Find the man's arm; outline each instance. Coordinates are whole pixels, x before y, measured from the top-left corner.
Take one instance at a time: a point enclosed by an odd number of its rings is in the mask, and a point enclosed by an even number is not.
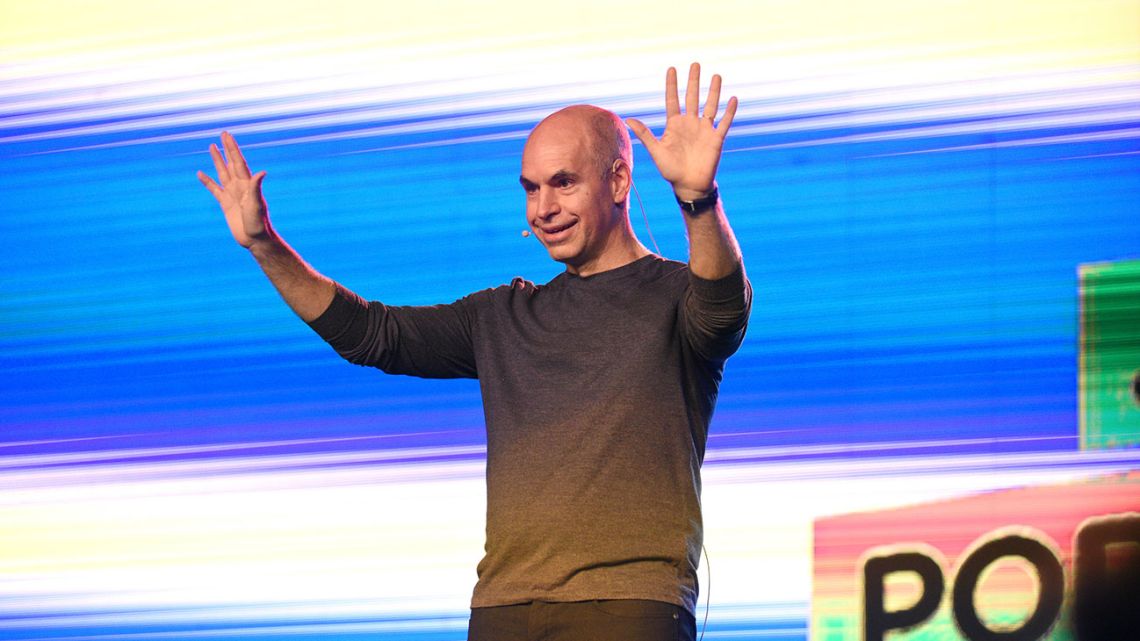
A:
[[[627,123],[646,148],[664,178],[670,182],[678,201],[702,201],[716,189],[715,177],[723,145],[737,108],[737,98],[730,98],[720,123],[715,125],[721,87],[721,76],[713,75],[703,113],[699,116],[699,94],[700,68],[697,62],[690,67],[685,100],[685,112],[681,111],[678,95],[676,69],[669,68],[666,79],[666,128],[659,140],[640,120],[628,119]],[[742,268],[741,251],[720,202],[717,198],[696,211],[683,213],[689,238],[690,249],[689,270],[695,275],[708,280],[723,278]]]
[[[252,175],[233,135],[222,133],[223,155],[216,145],[211,145],[210,151],[218,176],[218,182],[198,171],[198,178],[219,202],[234,239],[249,251],[289,306],[343,357],[356,364],[373,366],[389,372],[428,377],[474,377],[476,372],[469,330],[470,324],[465,303],[426,307],[390,307],[377,302],[368,302],[315,271],[273,230],[261,189],[264,171]]]
[[[225,131],[222,135],[225,157],[215,144],[211,144],[210,151],[218,176],[218,182],[199,170],[197,176],[219,203],[231,232],[237,243],[248,250],[283,298],[296,314],[307,322],[313,321],[327,309],[335,294],[336,286],[332,281],[315,271],[274,231],[270,223],[267,207],[261,191],[261,184],[267,172],[262,171],[252,175],[234,137]]]

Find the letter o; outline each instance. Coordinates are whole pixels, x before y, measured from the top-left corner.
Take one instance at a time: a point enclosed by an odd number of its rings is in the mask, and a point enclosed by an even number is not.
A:
[[[961,565],[954,582],[952,597],[954,619],[963,635],[972,641],[1036,641],[1045,634],[1057,619],[1062,605],[1064,590],[1064,576],[1061,564],[1052,551],[1039,541],[1019,535],[1008,535],[984,543],[971,553]],[[974,592],[981,574],[993,562],[1005,556],[1017,556],[1023,558],[1035,567],[1040,585],[1038,602],[1034,611],[1021,627],[1006,631],[995,631],[987,627],[979,618],[974,602]]]

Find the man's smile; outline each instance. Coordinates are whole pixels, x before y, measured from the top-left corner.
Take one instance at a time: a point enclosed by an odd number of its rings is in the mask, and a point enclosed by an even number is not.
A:
[[[553,226],[539,227],[544,239],[548,241],[558,241],[563,239],[569,235],[569,230],[578,224],[578,219],[573,219],[563,224]]]

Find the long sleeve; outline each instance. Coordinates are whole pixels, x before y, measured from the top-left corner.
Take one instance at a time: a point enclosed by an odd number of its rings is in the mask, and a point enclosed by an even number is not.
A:
[[[681,309],[682,331],[694,350],[703,357],[714,362],[723,362],[737,350],[743,340],[747,325],[751,306],[752,290],[742,266],[733,273],[717,280],[708,280],[689,273],[689,287],[683,300]]]
[[[342,356],[354,364],[375,367],[391,374],[402,374],[428,378],[475,378],[477,374],[471,334],[472,312],[468,298],[444,305],[424,306],[389,306],[376,301],[368,302],[338,284],[336,294],[325,312],[308,325]]]

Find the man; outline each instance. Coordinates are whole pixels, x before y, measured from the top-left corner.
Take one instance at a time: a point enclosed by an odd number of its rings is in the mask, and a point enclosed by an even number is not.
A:
[[[733,97],[716,126],[721,79],[714,75],[703,112],[698,116],[700,69],[691,65],[683,112],[678,98],[676,70],[669,68],[666,81],[666,129],[659,140],[637,119],[628,121],[678,198],[691,244],[688,265],[654,256],[634,237],[628,213],[632,174],[632,146],[622,121],[606,110],[580,105],[557,111],[535,127],[524,146],[521,175],[530,230],[566,271],[544,286],[522,281],[475,293],[447,305],[402,308],[366,302],[313,270],[273,230],[259,189],[266,172],[251,174],[232,135],[222,134],[226,157],[211,144],[218,183],[199,171],[199,178],[218,200],[237,243],[247,248],[293,310],[348,360],[389,372],[429,377],[478,377],[484,402],[488,441],[486,554],[479,564],[469,631],[471,641],[694,639],[697,571],[701,546],[700,467],[724,362],[742,341],[751,297],[738,246],[720,203],[714,179],[723,143],[738,104]]]

